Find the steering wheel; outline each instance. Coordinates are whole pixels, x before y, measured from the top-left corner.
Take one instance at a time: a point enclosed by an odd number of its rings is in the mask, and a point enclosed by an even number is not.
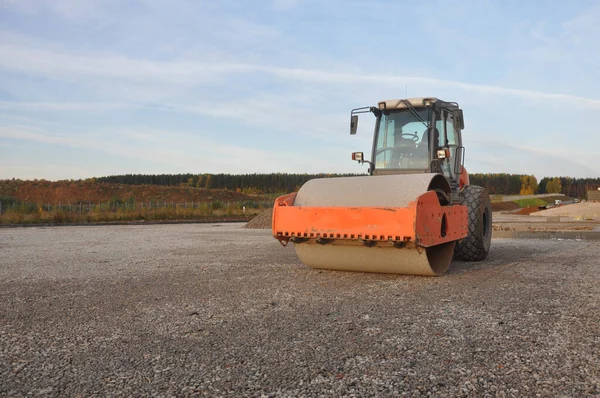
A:
[[[394,147],[384,147],[386,148],[381,148],[376,151],[376,155],[378,155],[382,153],[388,151],[397,149]]]
[[[384,147],[386,148],[381,148],[376,151],[376,155],[378,155],[384,152],[388,151],[392,151],[399,152],[399,148],[397,147]]]
[[[416,132],[414,133],[402,133],[401,132],[400,137],[404,139],[414,141],[412,142],[417,142],[419,139],[417,134]]]

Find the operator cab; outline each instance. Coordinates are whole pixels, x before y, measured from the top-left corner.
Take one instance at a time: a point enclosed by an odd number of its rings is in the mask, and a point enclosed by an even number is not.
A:
[[[464,150],[462,146],[461,131],[464,127],[462,111],[456,103],[443,101],[436,98],[412,98],[412,99],[380,101],[377,107],[367,107],[354,109],[351,113],[351,134],[356,134],[359,113],[373,113],[376,117],[373,145],[371,156],[372,161],[365,160],[362,153],[353,153],[353,159],[370,164],[369,175],[391,174],[438,173],[445,175],[451,183],[457,183],[461,172]]]

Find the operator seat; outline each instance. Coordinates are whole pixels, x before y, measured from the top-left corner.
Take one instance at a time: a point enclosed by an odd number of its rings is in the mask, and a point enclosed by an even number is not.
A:
[[[428,141],[427,131],[424,131],[420,141],[418,145],[417,144],[416,153],[418,154],[422,156],[424,152],[425,157],[429,151],[429,139]]]
[[[428,168],[430,160],[429,157],[429,142],[427,132],[428,131],[424,131],[420,141],[413,153],[413,166],[417,168]]]
[[[402,159],[407,157],[415,151],[416,146],[415,141],[401,137],[403,133],[401,128],[397,128],[394,133],[394,150],[393,150],[390,162],[391,164],[390,168],[398,168]]]

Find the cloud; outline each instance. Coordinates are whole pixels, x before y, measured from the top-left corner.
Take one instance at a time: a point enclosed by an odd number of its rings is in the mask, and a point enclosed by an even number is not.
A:
[[[58,134],[43,129],[24,126],[0,127],[0,138],[97,151],[112,155],[145,161],[146,164],[151,164],[155,172],[177,169],[183,172],[240,173],[239,165],[246,165],[246,172],[305,172],[314,171],[314,160],[293,149],[288,150],[272,151],[238,146],[232,143],[223,143],[204,138],[199,135],[179,133],[172,131],[145,129],[139,130],[129,129],[107,132],[79,133],[75,136]],[[340,165],[336,165],[331,161],[321,161],[326,170],[340,170]]]
[[[29,102],[7,101],[0,101],[0,111],[72,111],[105,111],[127,109],[139,109],[140,107],[130,103],[96,103],[74,102]]]
[[[216,81],[238,76],[256,74],[275,77],[282,80],[313,83],[318,85],[345,86],[362,83],[401,87],[407,84],[450,88],[499,96],[506,96],[531,100],[545,100],[556,101],[566,104],[571,103],[596,109],[600,108],[600,99],[561,93],[544,92],[426,77],[399,75],[391,75],[295,68],[255,64],[181,61],[155,61],[135,59],[119,55],[109,54],[92,54],[82,55],[4,44],[0,44],[0,68],[53,78],[57,78],[87,84],[92,79],[111,79],[115,84],[119,81],[153,85],[175,85],[187,87],[191,85],[214,85]]]
[[[293,0],[276,0],[248,5],[240,1],[198,2],[184,0],[170,4],[168,14],[161,0],[135,0],[129,3],[102,0],[81,4],[75,0],[58,0],[41,4],[34,0],[20,0],[3,9],[8,15],[0,32],[0,127],[25,134],[9,139],[25,148],[26,142],[97,151],[98,159],[111,158],[124,164],[151,162],[160,170],[172,165],[189,168],[215,167],[216,171],[348,171],[347,149],[368,151],[373,137],[364,127],[373,118],[361,117],[359,136],[347,136],[349,109],[362,105],[373,105],[378,100],[403,96],[407,84],[409,96],[435,95],[459,101],[468,114],[466,137],[478,139],[468,146],[469,164],[498,170],[555,169],[560,165],[579,173],[581,164],[596,165],[587,148],[599,142],[592,128],[600,102],[593,74],[600,59],[594,50],[600,30],[595,22],[600,14],[599,5],[584,10],[582,6],[560,5],[555,13],[539,13],[538,7],[523,6],[518,15],[500,4],[472,2],[462,8],[447,4],[346,3],[336,1],[319,4],[319,16],[314,15],[314,4]],[[557,132],[576,135],[588,147],[557,141]],[[486,137],[501,137],[513,146],[485,141]],[[403,25],[398,27],[397,16],[389,11],[402,11]],[[397,38],[393,44],[373,45],[391,37]],[[481,18],[496,12],[497,18]]]
[[[339,142],[339,133],[348,134],[349,117],[347,113],[342,114],[325,108],[320,112],[311,104],[294,99],[294,96],[282,98],[274,95],[259,95],[255,97],[244,99],[236,99],[229,101],[201,102],[196,103],[192,106],[182,106],[173,109],[177,112],[196,113],[214,118],[225,120],[236,119],[245,125],[261,127],[263,136],[282,134],[302,135],[308,139],[313,139],[317,142]]]
[[[476,172],[504,172],[518,174],[534,174],[538,180],[546,176],[563,176],[596,177],[600,174],[600,167],[596,161],[597,156],[592,150],[581,149],[576,155],[562,148],[557,148],[527,145],[490,138],[481,138],[485,136],[480,134],[478,139],[470,140],[467,147],[465,164],[470,171],[469,164],[474,164],[478,165]]]
[[[106,77],[117,80],[121,79],[138,82],[150,82],[156,79],[160,82],[165,83],[189,84],[191,82],[209,82],[221,75],[253,71],[261,68],[253,65],[206,63],[179,61],[171,62],[161,62],[135,59],[123,56],[111,54],[78,55],[61,52],[27,48],[5,44],[0,44],[0,67],[10,70],[23,72],[51,78],[55,77],[67,80],[77,80],[82,77]]]
[[[542,92],[489,85],[475,84],[456,81],[425,77],[381,75],[375,74],[360,74],[333,72],[314,70],[283,68],[270,68],[263,69],[281,77],[323,83],[344,83],[348,84],[357,81],[369,83],[390,84],[402,86],[407,83],[421,84],[429,86],[457,88],[463,90],[498,95],[504,95],[526,99],[547,100],[554,100],[564,102],[576,102],[580,105],[583,104],[595,108],[600,108],[600,99],[584,97],[566,94]]]

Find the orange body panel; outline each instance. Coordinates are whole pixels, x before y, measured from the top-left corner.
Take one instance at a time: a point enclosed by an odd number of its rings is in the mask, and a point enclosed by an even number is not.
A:
[[[283,196],[276,200],[273,212],[272,234],[284,245],[290,240],[313,240],[358,241],[403,243],[412,242],[418,246],[429,247],[460,239],[467,236],[468,224],[467,208],[461,205],[441,206],[434,191],[429,191],[418,197],[406,207],[339,207],[293,206],[296,193]]]

